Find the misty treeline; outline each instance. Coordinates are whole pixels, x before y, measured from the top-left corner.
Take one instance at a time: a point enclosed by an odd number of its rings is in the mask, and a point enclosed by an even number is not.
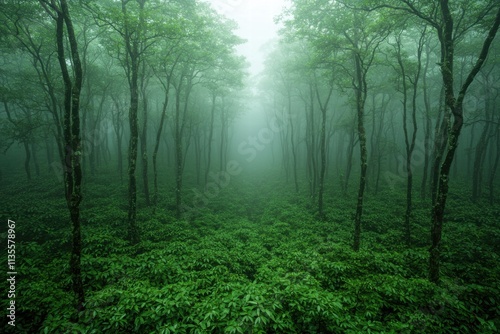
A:
[[[356,187],[357,197],[354,219],[354,250],[359,250],[362,224],[363,203],[366,190],[376,195],[381,189],[406,187],[406,211],[402,226],[407,246],[412,244],[412,210],[415,193],[422,201],[428,201],[432,220],[429,280],[439,282],[439,263],[442,228],[450,178],[459,177],[469,181],[471,201],[484,199],[493,204],[495,198],[496,177],[500,155],[500,114],[498,110],[500,68],[498,64],[500,45],[495,39],[500,22],[500,4],[496,1],[475,2],[471,1],[305,1],[297,0],[278,18],[284,25],[280,39],[269,51],[265,76],[260,84],[264,91],[263,102],[269,115],[287,114],[288,123],[280,138],[283,168],[287,178],[297,191],[306,191],[317,204],[319,218],[324,218],[324,194],[330,186],[339,187],[346,192]],[[306,180],[304,189],[299,189],[300,180]],[[360,175],[355,185],[354,175]],[[325,184],[327,177],[334,181]]]
[[[188,151],[192,151],[195,157],[198,182],[207,181],[210,169],[226,165],[229,127],[239,111],[238,101],[246,64],[243,58],[235,54],[235,46],[244,41],[234,35],[235,23],[218,14],[206,3],[199,1],[75,1],[1,1],[1,54],[2,150],[4,154],[16,143],[24,148],[24,168],[28,180],[48,174],[64,179],[67,200],[74,228],[74,245],[72,261],[75,288],[81,305],[84,300],[80,277],[79,260],[81,251],[79,209],[81,199],[82,173],[89,180],[105,165],[113,164],[120,176],[128,181],[128,221],[130,242],[136,243],[140,240],[136,222],[137,184],[141,183],[146,205],[157,205],[159,193],[158,174],[170,160],[174,161],[176,209],[177,217],[181,216],[183,174]],[[159,155],[165,159],[159,163]]]
[[[365,194],[404,188],[406,212],[401,228],[404,232],[403,244],[412,245],[412,206],[416,200],[428,201],[431,225],[429,280],[439,282],[440,245],[449,181],[459,177],[468,181],[471,201],[497,201],[500,132],[498,106],[500,45],[495,38],[500,22],[500,6],[497,0],[480,1],[412,0],[360,1],[296,0],[278,19],[284,26],[280,39],[271,46],[256,92],[244,88],[246,61],[234,49],[244,41],[235,35],[236,25],[200,1],[124,0],[83,1],[43,0],[35,1],[1,1],[0,28],[1,152],[21,148],[26,178],[61,177],[64,181],[67,201],[73,227],[72,275],[79,308],[85,302],[79,265],[81,249],[79,211],[83,184],[110,165],[128,186],[128,240],[133,244],[140,243],[137,215],[137,198],[161,211],[161,195],[176,198],[172,209],[179,220],[185,210],[183,184],[187,170],[202,189],[213,176],[210,171],[226,171],[230,167],[231,125],[251,99],[259,99],[270,123],[276,116],[282,123],[272,147],[279,147],[279,162],[291,190],[308,194],[320,219],[327,220],[325,194],[335,187],[346,193],[356,192],[356,204],[353,208],[353,250],[360,249]],[[175,186],[162,193],[160,175],[166,175]]]

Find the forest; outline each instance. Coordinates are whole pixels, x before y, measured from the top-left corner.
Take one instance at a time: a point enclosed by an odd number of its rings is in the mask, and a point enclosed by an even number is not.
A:
[[[249,0],[0,0],[0,261],[3,273],[1,333],[497,333],[500,327],[500,42],[500,1],[491,0],[286,0],[274,21],[280,32],[259,48],[265,60],[256,74],[249,59],[238,50],[248,41],[238,34],[239,24],[219,9],[243,7]]]

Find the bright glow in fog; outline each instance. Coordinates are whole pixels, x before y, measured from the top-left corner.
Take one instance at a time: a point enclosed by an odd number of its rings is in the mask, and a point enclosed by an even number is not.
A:
[[[263,66],[264,54],[261,49],[269,41],[277,37],[277,32],[280,28],[274,22],[274,17],[281,13],[286,4],[286,0],[208,0],[218,12],[237,22],[239,27],[235,34],[248,41],[246,43],[239,46],[238,50],[240,54],[244,55],[251,64],[250,73],[251,76],[256,75],[263,70]]]
[[[264,70],[264,60],[266,56],[266,45],[277,38],[277,34],[280,27],[274,21],[275,17],[280,14],[287,3],[285,0],[209,0],[213,7],[220,13],[237,22],[239,28],[234,32],[239,36],[247,41],[243,44],[239,45],[237,49],[240,54],[244,56],[250,64],[248,81],[253,87],[247,87],[249,95],[255,95],[253,101],[243,100],[243,112],[235,122],[232,128],[234,129],[234,136],[231,141],[233,145],[230,149],[232,154],[238,155],[237,151],[238,145],[248,139],[248,137],[256,135],[261,130],[267,126],[264,112],[261,104],[255,96],[258,92],[256,86],[258,82],[258,75]],[[263,155],[269,152],[262,152]]]

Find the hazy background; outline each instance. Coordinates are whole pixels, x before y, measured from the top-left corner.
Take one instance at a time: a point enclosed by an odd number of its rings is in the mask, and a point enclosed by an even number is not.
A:
[[[239,28],[234,32],[239,36],[247,41],[238,47],[238,52],[245,57],[250,64],[248,82],[252,85],[247,92],[257,94],[256,86],[259,80],[259,75],[264,69],[264,60],[266,56],[266,46],[276,40],[279,27],[274,21],[275,17],[280,14],[287,4],[287,0],[206,0],[221,14],[237,22]],[[230,141],[233,145],[230,149],[229,158],[240,160],[241,156],[238,152],[238,147],[251,136],[257,136],[260,131],[267,126],[264,113],[258,98],[254,97],[242,102],[241,109],[242,115],[236,120],[232,128],[234,132]],[[267,145],[266,149],[260,151],[257,159],[251,163],[252,169],[256,168],[260,161],[267,160],[271,154],[271,145]],[[279,139],[276,135],[274,140]]]
[[[279,28],[274,22],[274,17],[278,15],[285,6],[287,1],[283,0],[206,0],[220,13],[237,22],[239,27],[236,34],[248,41],[244,44],[239,46],[238,51],[247,58],[251,64],[250,73],[253,76],[261,72],[263,67],[264,54],[261,49],[268,42],[277,36],[277,32]]]

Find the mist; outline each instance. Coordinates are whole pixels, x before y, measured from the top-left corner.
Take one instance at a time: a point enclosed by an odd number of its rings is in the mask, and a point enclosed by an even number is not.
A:
[[[370,333],[495,333],[500,326],[498,311],[500,278],[500,173],[500,88],[499,43],[500,7],[497,1],[427,1],[225,0],[17,1],[0,1],[0,200],[2,265],[5,270],[2,333]]]

